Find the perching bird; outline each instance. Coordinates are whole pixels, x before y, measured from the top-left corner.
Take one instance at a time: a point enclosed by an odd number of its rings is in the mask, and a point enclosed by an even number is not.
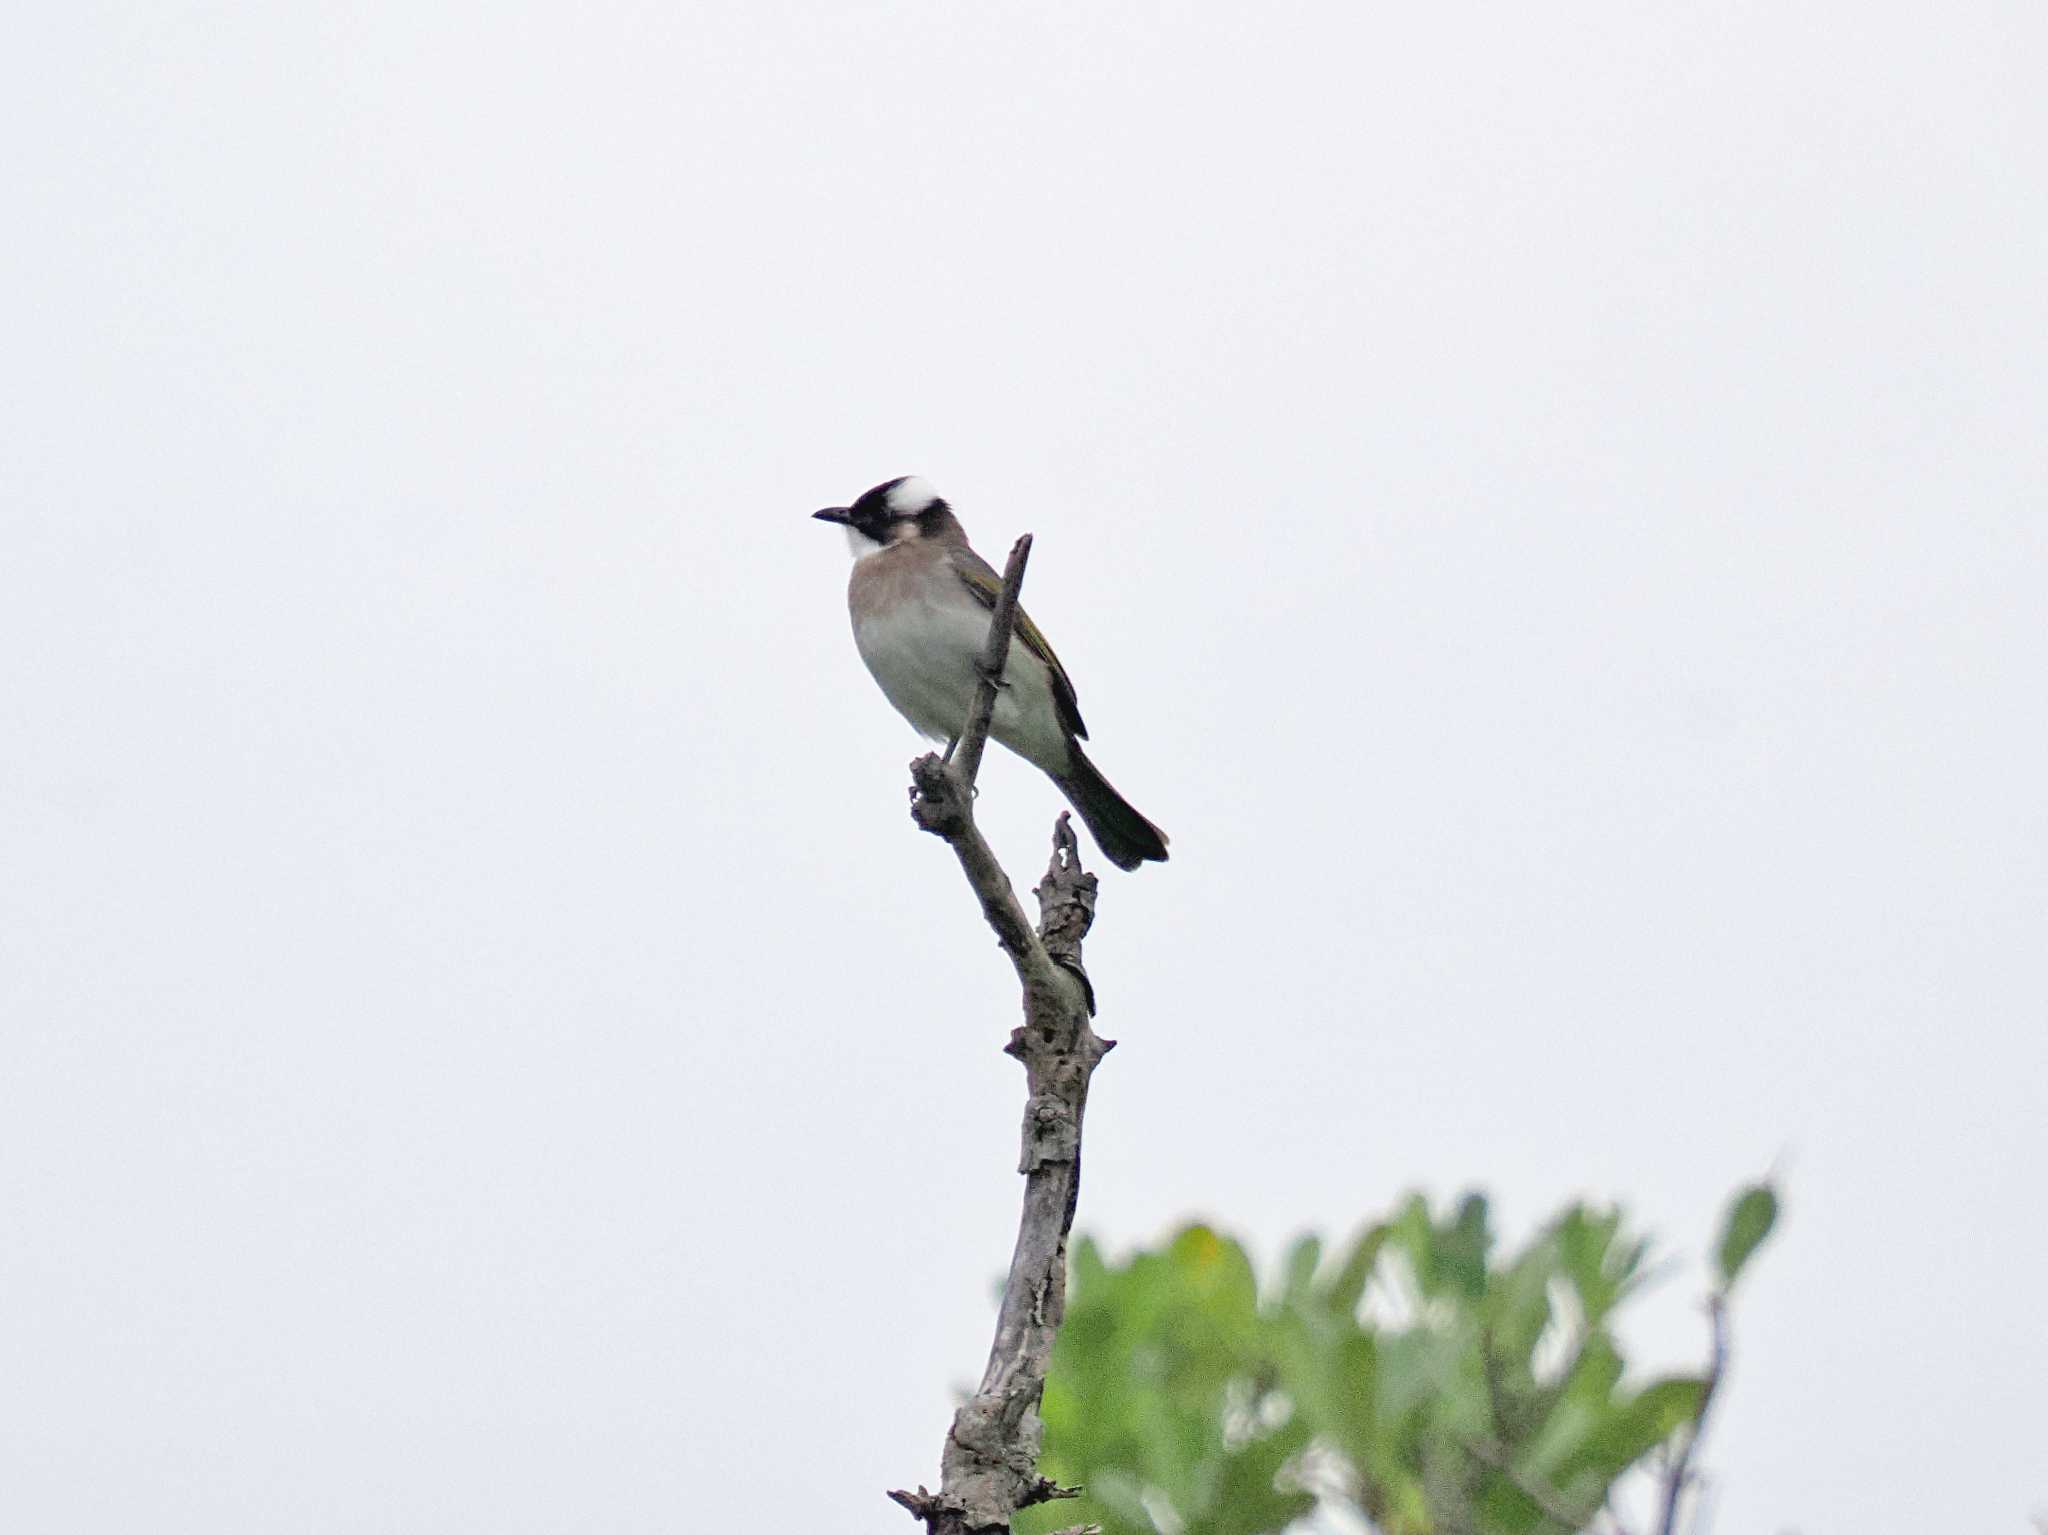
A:
[[[921,477],[901,477],[868,490],[849,507],[827,507],[813,516],[844,526],[855,558],[847,597],[858,650],[889,701],[923,736],[952,743],[963,729],[978,681],[978,663],[1002,583],[997,573],[973,551],[947,502]],[[1020,607],[990,729],[993,738],[1046,772],[1081,817],[1108,859],[1124,869],[1167,858],[1166,837],[1103,778],[1078,743],[1087,736],[1069,677],[1041,633]]]

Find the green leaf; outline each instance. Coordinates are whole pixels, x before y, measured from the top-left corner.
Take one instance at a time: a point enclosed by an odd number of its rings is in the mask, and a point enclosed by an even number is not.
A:
[[[1320,1262],[1322,1245],[1319,1237],[1311,1234],[1299,1238],[1290,1251],[1285,1262],[1284,1297],[1289,1304],[1296,1304],[1310,1292],[1315,1274]]]
[[[1084,1235],[1072,1245],[1071,1252],[1069,1298],[1078,1293],[1084,1294],[1107,1281],[1108,1269],[1098,1246],[1091,1237]]]
[[[1562,1469],[1559,1477],[1568,1482],[1577,1473],[1592,1472],[1602,1488],[1696,1417],[1704,1400],[1705,1382],[1697,1377],[1669,1377],[1659,1380],[1604,1414]]]
[[[1198,1224],[1185,1227],[1172,1241],[1167,1254],[1176,1271],[1174,1278],[1198,1302],[1216,1310],[1218,1317],[1249,1318],[1257,1309],[1256,1277],[1244,1247],[1207,1226]]]
[[[1409,1196],[1389,1224],[1389,1240],[1396,1250],[1406,1257],[1417,1286],[1424,1295],[1433,1294],[1435,1267],[1435,1228],[1423,1194],[1416,1193]]]
[[[1539,1425],[1525,1450],[1527,1466],[1548,1477],[1556,1467],[1570,1457],[1612,1409],[1613,1398],[1626,1366],[1620,1355],[1604,1333],[1586,1338],[1559,1385],[1544,1394]]]
[[[1319,1418],[1333,1431],[1345,1452],[1359,1458],[1369,1453],[1378,1436],[1378,1343],[1373,1335],[1359,1331],[1344,1339],[1322,1359],[1317,1379],[1289,1384],[1298,1400],[1314,1400]]]
[[[1488,1200],[1481,1194],[1473,1192],[1464,1196],[1452,1221],[1441,1228],[1436,1245],[1437,1262],[1444,1281],[1466,1299],[1477,1300],[1484,1294],[1487,1282],[1487,1264],[1492,1244]]]
[[[1743,1268],[1770,1233],[1777,1219],[1779,1204],[1775,1191],[1769,1184],[1756,1184],[1743,1191],[1733,1203],[1725,1220],[1718,1250],[1717,1259],[1723,1290],[1730,1288]]]
[[[1488,1535],[1568,1535],[1587,1527],[1599,1504],[1585,1508],[1522,1470],[1514,1477],[1482,1464],[1476,1476],[1482,1489],[1473,1509],[1478,1516],[1471,1527]],[[1586,1515],[1567,1523],[1551,1515],[1546,1509],[1559,1506]],[[1539,1488],[1546,1497],[1540,1504],[1526,1488]]]
[[[1620,1211],[1596,1211],[1582,1204],[1567,1210],[1553,1226],[1565,1271],[1571,1280],[1588,1325],[1598,1326],[1634,1285],[1649,1244],[1642,1239],[1623,1240]]]
[[[1546,1232],[1538,1236],[1509,1266],[1492,1274],[1481,1310],[1484,1327],[1482,1335],[1490,1369],[1510,1371],[1519,1380],[1534,1380],[1534,1350],[1552,1319],[1551,1284],[1561,1271],[1555,1238]]]
[[[1354,1317],[1389,1235],[1389,1227],[1382,1222],[1367,1227],[1357,1238],[1326,1292],[1326,1301],[1332,1311],[1348,1318]]]
[[[1309,1426],[1297,1418],[1231,1454],[1222,1466],[1203,1517],[1189,1521],[1190,1535],[1258,1535],[1283,1529],[1315,1507],[1315,1497],[1297,1488],[1284,1489],[1275,1484],[1282,1469],[1309,1445]]]

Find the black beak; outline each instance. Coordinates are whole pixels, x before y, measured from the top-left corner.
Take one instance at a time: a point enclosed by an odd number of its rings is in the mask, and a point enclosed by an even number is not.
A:
[[[850,518],[849,509],[845,507],[827,507],[812,514],[816,519],[843,525],[848,524]]]

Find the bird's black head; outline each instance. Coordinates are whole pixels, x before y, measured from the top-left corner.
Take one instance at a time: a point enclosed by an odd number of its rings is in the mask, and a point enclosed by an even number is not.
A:
[[[920,476],[903,476],[880,484],[863,493],[849,507],[830,507],[815,512],[813,517],[846,526],[851,534],[871,545],[882,546],[920,536],[928,536],[959,529],[947,502]]]

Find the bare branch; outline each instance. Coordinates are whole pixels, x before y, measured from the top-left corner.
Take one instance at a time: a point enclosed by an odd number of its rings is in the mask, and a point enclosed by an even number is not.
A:
[[[952,757],[954,767],[970,790],[975,784],[1007,658],[1020,591],[1033,540],[1028,532],[1016,541],[1006,563],[1003,584],[995,606],[987,639],[978,664],[980,679],[973,705]]]
[[[973,822],[973,781],[985,743],[1030,543],[1028,534],[1012,552],[983,657],[981,687],[950,762],[930,754],[912,763],[912,817],[921,828],[947,840],[1020,982],[1023,1020],[1004,1047],[1028,1074],[1018,1171],[1026,1178],[1022,1214],[985,1371],[975,1395],[956,1412],[942,1452],[940,1490],[889,1493],[934,1535],[985,1535],[1008,1530],[1017,1509],[1074,1494],[1036,1472],[1043,1428],[1036,1413],[1065,1303],[1067,1244],[1078,1198],[1082,1125],[1091,1073],[1115,1042],[1100,1039],[1090,1027],[1093,999],[1081,948],[1094,916],[1097,880],[1082,869],[1066,814],[1054,826],[1052,857],[1036,890],[1041,916],[1035,928],[1026,917],[1008,878]]]
[[[1659,1535],[1677,1535],[1679,1509],[1686,1488],[1693,1479],[1691,1468],[1693,1456],[1704,1433],[1709,1413],[1727,1366],[1729,1351],[1727,1331],[1725,1295],[1717,1292],[1710,1297],[1708,1303],[1711,1331],[1711,1354],[1700,1403],[1684,1442],[1673,1458],[1666,1474]]]
[[[1065,982],[1020,906],[1011,883],[972,820],[972,790],[960,779],[957,766],[929,753],[911,764],[913,820],[923,829],[943,838],[952,848],[989,924],[1011,961],[1030,999],[1046,1000],[1064,995]]]

